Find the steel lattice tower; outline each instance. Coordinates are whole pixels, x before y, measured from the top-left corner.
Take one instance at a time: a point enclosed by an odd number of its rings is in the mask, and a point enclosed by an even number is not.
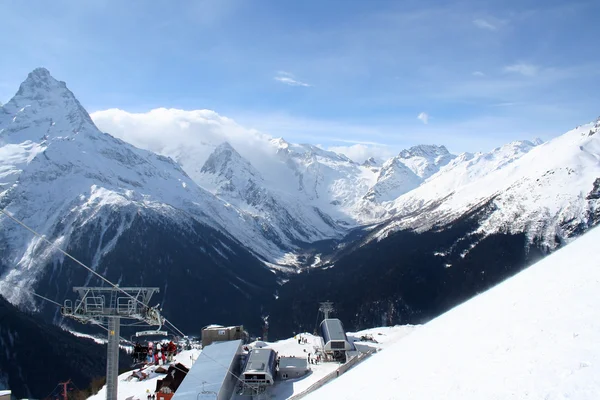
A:
[[[106,318],[108,326],[107,366],[106,370],[107,400],[117,400],[118,388],[118,366],[119,356],[120,322],[121,318],[140,320],[152,325],[162,325],[162,318],[158,309],[148,305],[153,294],[158,293],[160,288],[152,287],[144,287],[140,288],[128,287],[123,288],[117,287],[74,287],[73,289],[79,296],[74,305],[70,300],[65,300],[64,305],[61,309],[62,315],[76,320],[83,323],[89,323],[102,324]]]

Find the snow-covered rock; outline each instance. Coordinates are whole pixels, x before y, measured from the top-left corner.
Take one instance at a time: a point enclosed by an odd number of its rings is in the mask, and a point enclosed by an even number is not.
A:
[[[453,399],[468,400],[491,399],[567,399],[590,400],[598,398],[600,387],[600,323],[598,317],[600,306],[600,275],[595,250],[600,239],[600,229],[597,228],[517,275],[435,319],[307,397],[312,400],[323,399]]]

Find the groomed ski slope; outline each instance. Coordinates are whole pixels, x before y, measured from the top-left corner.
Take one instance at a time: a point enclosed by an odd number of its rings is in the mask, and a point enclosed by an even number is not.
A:
[[[600,258],[597,253],[600,242],[600,229],[596,228],[567,246],[503,283],[461,305],[432,321],[394,345],[376,355],[306,398],[311,400],[326,399],[399,399],[492,400],[496,399],[595,400],[600,399]]]

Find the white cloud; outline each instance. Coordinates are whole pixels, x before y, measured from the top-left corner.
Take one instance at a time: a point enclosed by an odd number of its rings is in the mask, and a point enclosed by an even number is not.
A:
[[[417,117],[417,119],[421,120],[424,124],[428,124],[429,116],[427,113],[423,112],[421,112]]]
[[[309,87],[313,85],[297,80],[293,74],[285,71],[278,71],[276,77],[275,75],[274,80],[292,86],[296,86]]]
[[[343,154],[352,160],[358,163],[362,163],[366,160],[372,157],[378,161],[382,162],[392,157],[394,153],[390,147],[383,145],[357,144],[349,146],[330,146],[328,150]]]
[[[539,73],[540,67],[530,64],[520,63],[515,64],[504,67],[504,71],[508,73],[515,73],[530,77],[535,76]]]
[[[473,24],[477,27],[481,29],[483,29],[491,31],[495,31],[499,28],[498,27],[489,21],[484,19],[478,18],[480,19],[477,19],[473,20]]]
[[[118,109],[111,109],[90,114],[99,129],[134,145],[172,158],[179,162],[193,179],[215,147],[226,141],[232,145],[241,155],[247,159],[256,167],[260,169],[268,159],[273,159],[270,155],[274,150],[269,144],[271,137],[252,129],[248,129],[238,124],[232,119],[222,116],[211,110],[197,110],[189,111],[174,109],[159,108],[143,113],[132,113]]]
[[[487,75],[481,71],[475,71],[471,74],[474,76],[479,77],[483,77]]]

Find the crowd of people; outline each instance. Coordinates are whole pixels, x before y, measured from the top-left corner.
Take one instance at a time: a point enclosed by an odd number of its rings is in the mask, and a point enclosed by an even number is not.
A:
[[[172,362],[174,357],[177,353],[177,345],[172,341],[169,342],[157,343],[150,342],[145,346],[138,342],[135,343],[132,356],[135,363],[144,363],[148,364],[161,365]]]

